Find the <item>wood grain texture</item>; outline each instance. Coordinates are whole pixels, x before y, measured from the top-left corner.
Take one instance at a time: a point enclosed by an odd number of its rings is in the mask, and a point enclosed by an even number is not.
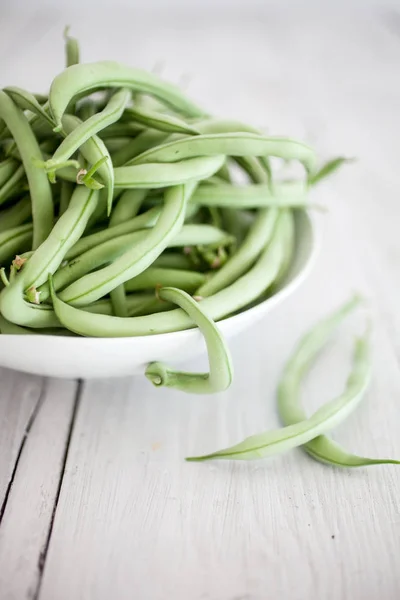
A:
[[[43,386],[43,379],[36,377],[17,373],[9,370],[1,369],[0,374],[1,387],[0,392],[0,507],[4,506],[19,455],[41,397]],[[0,514],[4,511],[2,507]]]
[[[82,13],[73,23],[73,33],[83,40],[84,60],[113,58],[151,68],[161,58],[165,63],[165,77],[176,81],[190,74],[189,92],[214,113],[247,120],[275,134],[290,134],[310,141],[325,158],[337,153],[357,157],[357,162],[315,190],[315,201],[326,204],[330,214],[319,219],[321,250],[316,269],[301,290],[257,325],[231,343],[236,374],[233,388],[217,397],[189,397],[167,390],[156,390],[142,378],[85,383],[76,417],[38,596],[39,600],[165,600],[264,600],[268,598],[346,600],[397,600],[400,596],[400,469],[391,466],[347,471],[323,467],[297,450],[272,460],[244,463],[187,464],[185,455],[210,451],[234,443],[246,435],[278,425],[274,392],[283,365],[301,332],[357,289],[368,298],[368,308],[348,320],[311,374],[304,390],[304,402],[310,411],[340,391],[348,372],[353,335],[364,327],[367,314],[372,314],[374,379],[364,403],[333,435],[350,450],[372,456],[400,456],[400,339],[399,220],[398,133],[400,129],[400,39],[384,11],[352,13],[325,9],[292,13],[275,6],[255,16],[205,15],[191,19],[181,13],[139,18],[134,10],[91,15],[89,28]],[[63,11],[36,12],[35,20],[48,23],[39,37],[22,39],[15,60],[11,52],[7,70],[0,68],[0,83],[43,89],[63,62],[60,34],[67,19]],[[32,456],[47,443],[40,435],[28,450]],[[25,550],[17,526],[14,535],[23,561]],[[13,576],[8,590],[22,590]],[[33,385],[21,376],[21,392]],[[7,29],[22,27],[9,19]],[[49,433],[55,423],[46,418]]]
[[[33,418],[22,449],[2,517],[0,531],[0,597],[9,600],[19,600],[25,598],[34,598],[39,581],[47,547],[47,541],[52,521],[53,510],[57,499],[60,480],[62,476],[65,456],[75,401],[76,382],[49,380]]]

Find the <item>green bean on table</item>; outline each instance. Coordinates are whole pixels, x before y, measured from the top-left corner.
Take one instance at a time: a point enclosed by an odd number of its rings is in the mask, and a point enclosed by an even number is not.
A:
[[[187,460],[232,459],[247,460],[264,458],[306,444],[315,438],[328,431],[344,420],[357,406],[363,397],[370,381],[370,369],[368,335],[355,341],[353,368],[348,378],[345,390],[339,397],[328,402],[316,411],[311,417],[286,426],[280,429],[252,435],[234,446],[202,456],[188,458]]]
[[[359,304],[359,298],[355,297],[316,325],[301,339],[292,356],[285,366],[278,388],[278,408],[281,419],[285,426],[290,426],[305,421],[307,417],[299,401],[300,389],[302,380],[314,362],[319,352],[325,345],[343,319]],[[319,435],[301,447],[316,460],[333,466],[346,467],[357,467],[387,463],[400,464],[399,462],[391,459],[375,459],[358,456],[350,453],[325,435]]]

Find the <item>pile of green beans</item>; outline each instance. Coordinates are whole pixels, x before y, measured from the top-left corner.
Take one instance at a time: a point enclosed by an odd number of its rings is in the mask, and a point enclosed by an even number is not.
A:
[[[294,211],[309,210],[308,189],[336,169],[345,159],[339,158],[317,169],[315,151],[305,143],[289,138],[266,136],[245,123],[212,118],[177,87],[151,73],[109,61],[80,65],[78,42],[65,31],[66,68],[54,78],[47,95],[36,95],[18,87],[8,87],[0,92],[0,274],[3,288],[0,295],[1,333],[70,335],[108,337],[155,335],[199,326],[207,343],[211,371],[205,374],[179,373],[157,363],[148,366],[146,374],[155,386],[164,385],[191,392],[204,393],[226,390],[233,376],[229,352],[215,322],[241,311],[274,293],[289,271],[295,246]],[[303,174],[296,181],[284,179],[284,165],[293,160],[303,166]],[[271,166],[270,156],[280,159],[281,168]]]

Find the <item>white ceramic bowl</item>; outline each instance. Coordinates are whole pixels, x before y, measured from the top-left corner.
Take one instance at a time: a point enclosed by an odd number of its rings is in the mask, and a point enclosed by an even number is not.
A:
[[[143,374],[147,364],[155,360],[175,364],[198,355],[204,348],[199,329],[188,330],[156,335],[127,338],[85,338],[39,335],[38,336],[0,335],[0,366],[44,376],[68,378],[96,378],[125,376],[139,373]],[[296,235],[295,258],[287,277],[276,294],[250,309],[219,322],[219,327],[225,337],[230,338],[245,329],[247,325],[260,319],[273,308],[291,294],[306,278],[314,261],[317,245],[315,221],[302,211],[296,213]]]

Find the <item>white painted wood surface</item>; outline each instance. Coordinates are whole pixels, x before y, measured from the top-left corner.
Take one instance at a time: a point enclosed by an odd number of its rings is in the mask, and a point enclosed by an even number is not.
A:
[[[270,8],[239,16],[182,13],[148,17],[133,11],[66,15],[58,10],[37,11],[31,17],[4,15],[0,25],[0,85],[12,84],[43,90],[64,59],[60,33],[66,21],[72,22],[75,34],[82,39],[84,59],[116,58],[151,68],[160,58],[166,62],[165,75],[173,80],[190,74],[189,91],[215,113],[245,118],[276,133],[298,136],[314,144],[324,158],[339,152],[359,159],[315,192],[315,199],[329,206],[329,214],[322,219],[321,253],[313,275],[298,293],[257,326],[231,344],[237,377],[231,390],[215,398],[191,398],[165,390],[155,390],[143,379],[85,383],[80,397],[73,382],[50,382],[5,371],[0,372],[0,501],[5,505],[0,526],[0,600],[131,600],[265,600],[269,598],[347,600],[400,598],[400,469],[391,466],[347,471],[326,468],[297,451],[264,462],[192,464],[183,462],[186,455],[216,449],[278,423],[274,394],[281,367],[301,332],[357,289],[367,295],[373,320],[374,380],[364,404],[333,436],[351,450],[367,455],[400,457],[400,279],[399,204],[400,60],[400,14],[379,9],[360,12],[290,11]],[[352,339],[365,322],[363,315],[350,319],[309,378],[303,398],[310,410],[340,390],[348,371]]]

